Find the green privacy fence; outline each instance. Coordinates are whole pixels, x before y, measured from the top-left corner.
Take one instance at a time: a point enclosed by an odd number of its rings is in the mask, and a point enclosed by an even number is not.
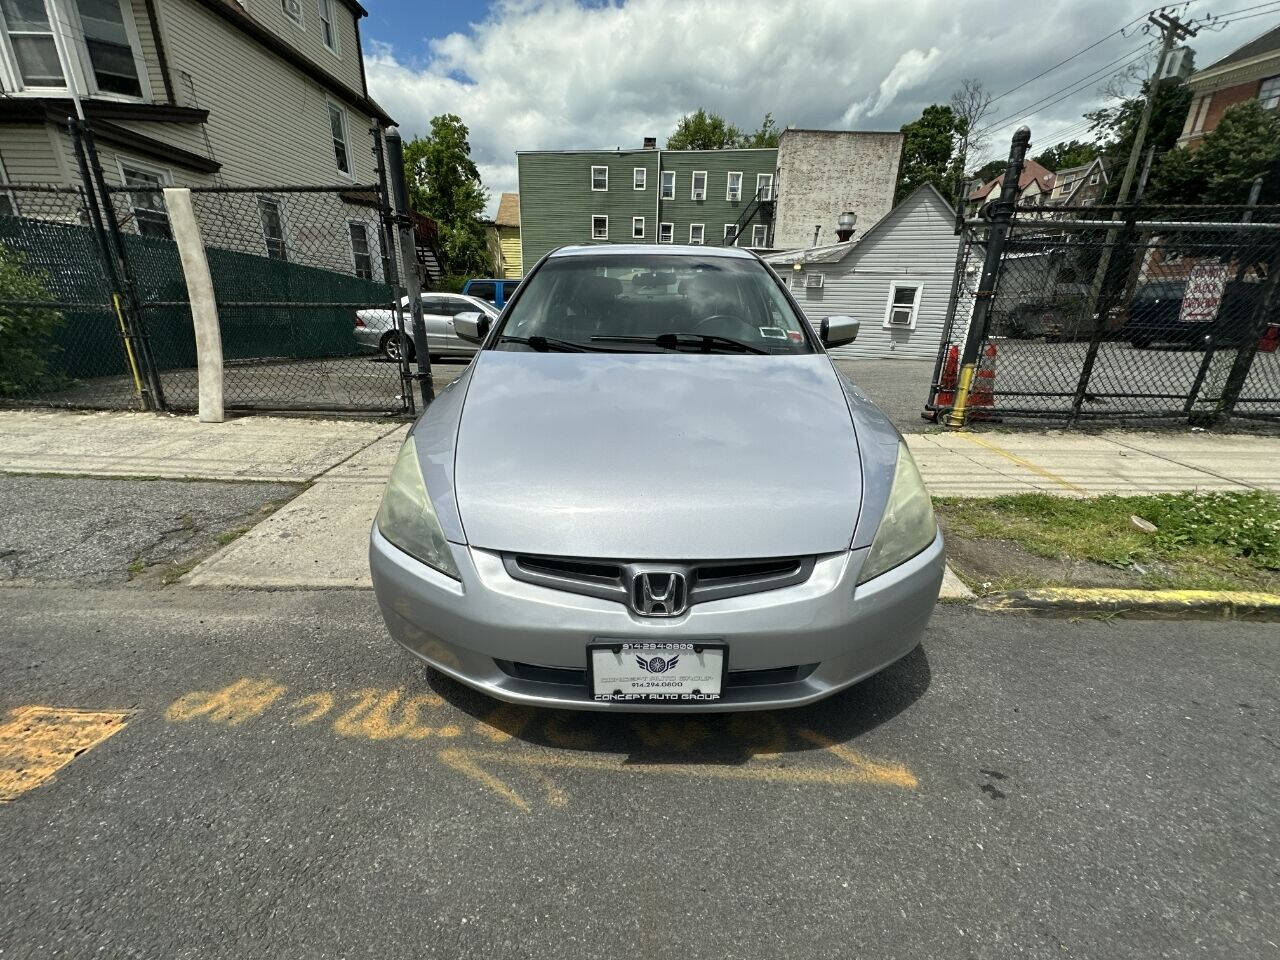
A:
[[[386,284],[316,267],[212,247],[206,252],[220,310],[224,357],[228,361],[258,359],[292,360],[349,357],[365,352],[353,339],[354,308],[350,305],[389,306],[390,296]],[[79,379],[126,374],[126,359],[99,246],[89,226],[26,217],[0,216],[0,243],[19,256],[23,267],[38,277],[62,319],[55,329],[51,365],[61,373]],[[196,366],[195,344],[186,287],[175,242],[170,239],[126,234],[123,238],[143,308],[143,318],[157,366],[162,371]]]
[[[260,359],[319,359],[355,356],[365,351],[354,340],[354,305],[390,306],[390,295],[386,284],[333,271],[258,255],[211,247],[206,251],[219,311],[225,361]],[[124,239],[144,309],[144,319],[158,367],[162,370],[195,365],[195,345],[187,294],[175,243],[165,238],[130,235]]]

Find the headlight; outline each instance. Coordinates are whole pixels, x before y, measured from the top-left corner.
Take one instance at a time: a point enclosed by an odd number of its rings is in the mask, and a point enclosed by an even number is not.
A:
[[[421,474],[414,438],[411,434],[401,448],[386,488],[375,522],[382,536],[402,550],[424,563],[455,579],[462,579],[452,559],[449,546],[444,537]]]
[[[896,469],[887,505],[859,577],[860,584],[889,570],[921,552],[933,542],[937,532],[936,523],[930,499],[919,472],[905,443],[900,440]]]

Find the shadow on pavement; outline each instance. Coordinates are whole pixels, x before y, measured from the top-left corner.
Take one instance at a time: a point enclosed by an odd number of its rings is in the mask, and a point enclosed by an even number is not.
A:
[[[533,746],[626,755],[628,763],[743,764],[757,757],[796,754],[848,744],[910,707],[929,687],[931,674],[927,655],[922,644],[880,673],[840,693],[812,705],[785,710],[714,714],[657,715],[632,713],[606,713],[538,708],[499,702],[428,667],[427,683],[449,704],[495,729],[495,738],[513,738]]]

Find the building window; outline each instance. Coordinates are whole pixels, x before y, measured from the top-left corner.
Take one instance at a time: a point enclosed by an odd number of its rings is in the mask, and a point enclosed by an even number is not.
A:
[[[1089,181],[1089,185],[1097,185],[1100,180],[1100,172],[1094,172],[1090,177]]]
[[[767,224],[754,224],[752,228],[752,241],[751,246],[757,248],[763,248],[767,246]]]
[[[741,199],[742,177],[744,175],[740,172],[727,172],[726,201],[737,201]]]
[[[645,217],[632,217],[632,239],[643,239],[645,236]]]
[[[773,174],[757,174],[756,195],[761,200],[768,201],[772,200]]]
[[[258,209],[267,256],[272,259],[284,261],[288,260],[281,205],[279,201],[266,197],[258,197]]]
[[[670,244],[673,243],[674,228],[673,223],[665,222],[659,224],[659,231],[658,242]]]
[[[369,238],[367,225],[353,220],[349,225],[349,230],[355,275],[363,279],[373,280],[373,263],[369,243]]]
[[[23,87],[64,87],[65,83],[49,18],[42,0],[0,0],[0,12],[3,16],[8,42],[16,62],[17,78]]]
[[[318,17],[321,30],[322,41],[325,47],[337,56],[340,52],[339,37],[333,14],[333,0],[317,0]]]
[[[348,147],[346,119],[344,111],[331,100],[328,104],[328,110],[336,165],[339,172],[350,177],[351,171]]]
[[[1193,134],[1202,130],[1207,117],[1208,110],[1212,99],[1212,94],[1204,94],[1193,108],[1195,111],[1195,118],[1192,129]]]
[[[282,10],[285,16],[299,27],[303,27],[303,17],[301,0],[281,0],[282,6]]]
[[[704,224],[690,224],[689,239],[690,245],[700,245],[704,243]]]
[[[50,17],[45,0],[0,0],[0,25],[7,41],[5,65],[13,68],[10,83],[16,88],[44,88],[67,89],[67,83],[58,54],[54,32],[56,28],[66,46],[87,69],[86,81],[89,94],[143,99],[144,90],[138,40],[132,20],[118,0],[68,0],[65,10],[59,17]]]
[[[1280,75],[1262,80],[1259,92],[1259,99],[1264,109],[1272,109],[1280,105]]]
[[[594,215],[591,220],[591,235],[593,240],[604,240],[608,239],[608,217],[604,215]]]
[[[591,166],[591,191],[608,191],[608,166]]]
[[[162,189],[172,181],[167,171],[144,167],[132,161],[119,160],[121,178],[125,187],[134,188],[127,193],[138,232],[144,236],[172,238],[167,209],[164,203]]]
[[[633,190],[642,191],[646,189],[647,177],[647,170],[643,167],[633,168]]]
[[[895,281],[890,284],[890,292],[883,327],[914,329],[923,287],[918,284],[905,281]]]
[[[676,175],[674,171],[662,171],[660,175],[660,180],[661,186],[660,195],[662,199],[674,199],[675,195],[675,187]]]
[[[723,237],[724,245],[736,245],[737,235],[737,224],[724,224],[724,230]]]
[[[705,199],[706,191],[707,171],[694,171],[691,180],[691,199],[696,200],[701,200]]]

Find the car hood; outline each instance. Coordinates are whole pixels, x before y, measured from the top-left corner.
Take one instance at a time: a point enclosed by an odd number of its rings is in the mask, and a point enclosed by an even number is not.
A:
[[[762,356],[663,354],[571,354],[482,351],[475,361],[457,436],[454,480],[459,515],[469,543],[482,548],[549,555],[646,560],[757,558],[837,552],[849,547],[859,512],[862,482],[856,436],[843,391],[826,355]]]

